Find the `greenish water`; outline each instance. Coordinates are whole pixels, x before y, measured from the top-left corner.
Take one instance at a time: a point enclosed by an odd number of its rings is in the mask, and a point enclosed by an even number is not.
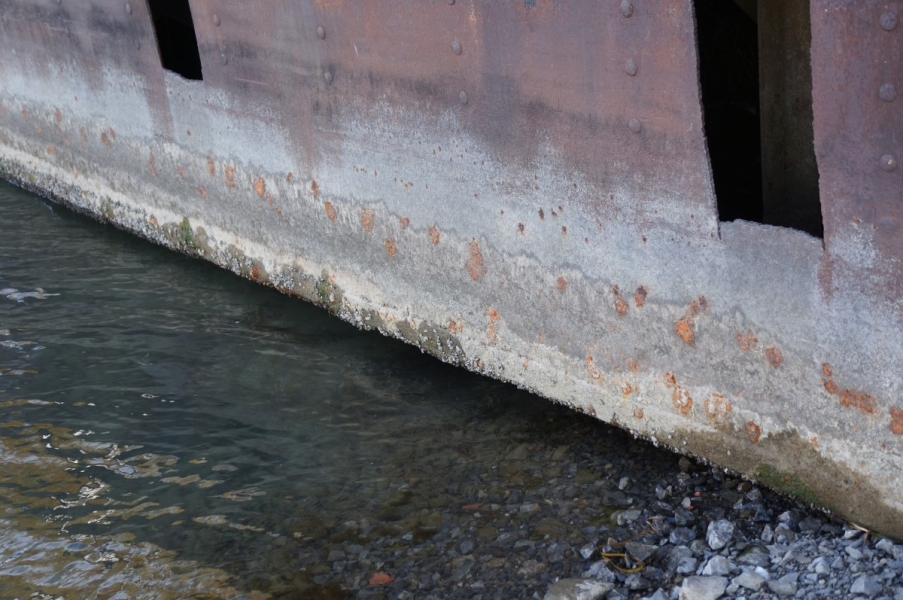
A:
[[[584,569],[575,549],[593,539],[614,504],[630,505],[614,484],[626,473],[655,487],[657,469],[673,469],[677,459],[607,427],[514,388],[434,361],[414,348],[346,325],[319,309],[94,222],[0,182],[0,598],[424,597],[427,586],[439,597],[529,597],[555,577],[572,575]],[[569,549],[561,560],[545,550],[542,523]],[[397,580],[389,585],[370,585],[373,574],[386,572]]]

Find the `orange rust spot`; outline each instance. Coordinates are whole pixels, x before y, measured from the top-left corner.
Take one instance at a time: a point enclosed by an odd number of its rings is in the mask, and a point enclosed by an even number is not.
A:
[[[636,360],[631,360],[629,365],[630,369],[633,373],[637,373],[639,369],[639,366]]]
[[[288,172],[286,176],[286,182],[288,183],[292,183],[294,179],[294,176],[292,172]]]
[[[337,216],[336,211],[332,203],[327,200],[324,204],[324,210],[327,216],[330,221],[335,221]]]
[[[255,280],[255,281],[260,279],[260,274],[258,266],[254,265],[251,270],[250,275],[251,279]]]
[[[158,173],[155,162],[155,158],[153,153],[149,153],[148,164],[148,169],[151,175],[155,177],[159,174]]]
[[[236,188],[235,177],[235,168],[230,165],[224,165],[224,171],[226,182],[228,187],[232,188]]]
[[[822,378],[823,385],[828,393],[833,395],[838,393],[839,389],[836,383],[831,379]]]
[[[433,225],[428,228],[429,235],[431,240],[434,245],[438,245],[440,241],[440,232],[438,228],[434,225]]]
[[[601,379],[601,374],[595,366],[594,363],[594,359],[591,355],[587,355],[585,361],[587,369],[593,379]]]
[[[449,330],[453,333],[458,333],[464,330],[464,322],[460,319],[454,321],[449,321],[447,326]]]
[[[634,294],[634,298],[635,306],[639,308],[644,306],[648,295],[648,289],[644,286],[639,286],[636,290]]]
[[[155,216],[151,215],[148,220],[150,224],[154,227],[158,227],[159,225],[157,220]]]
[[[361,222],[363,227],[365,231],[370,232],[373,230],[375,213],[372,209],[362,209],[361,214]]]
[[[810,436],[810,443],[813,448],[817,450],[819,447],[819,439],[817,435],[814,435]]]
[[[742,352],[747,352],[751,349],[754,348],[758,341],[754,333],[749,329],[748,332],[744,334],[740,333],[736,334],[736,338],[738,345]]]
[[[101,133],[101,140],[104,145],[109,146],[110,144],[110,140],[106,132],[105,131]]]
[[[49,154],[54,155],[55,153],[55,149],[53,145],[48,145],[47,148]]]
[[[823,363],[821,367],[823,374],[827,377],[831,377],[833,374],[832,368],[830,364],[828,363]]]
[[[728,422],[729,416],[732,411],[732,404],[721,394],[712,392],[704,403],[704,408],[707,415],[711,421],[720,425],[724,425]]]
[[[60,109],[59,108],[55,108],[55,119],[58,124],[62,121],[62,114]]]
[[[665,372],[663,376],[666,385],[670,387],[676,385],[676,378],[674,374],[670,372]]]
[[[496,340],[497,336],[496,323],[501,319],[500,315],[496,309],[490,307],[485,310],[489,318],[489,324],[487,330],[489,337],[489,343],[494,344]]]
[[[205,186],[200,186],[199,188],[199,192],[200,194],[205,200],[208,199],[208,194],[207,190]]]
[[[891,419],[890,424],[891,431],[896,435],[900,435],[903,434],[903,409],[893,406],[892,405],[889,409]]]
[[[206,158],[207,166],[208,171],[211,176],[215,176],[215,166],[213,158],[211,156],[207,156]]]
[[[868,414],[874,414],[878,410],[877,402],[873,395],[864,392],[847,389],[840,391],[840,402],[842,406],[857,408]]]
[[[567,287],[567,281],[563,276],[559,276],[556,281],[556,286],[559,292],[565,292]]]
[[[678,320],[675,324],[675,332],[682,340],[685,344],[691,346],[695,345],[695,335],[693,329],[693,319],[685,317]]]
[[[765,356],[768,362],[773,368],[777,369],[781,364],[783,360],[781,351],[776,347],[768,347],[765,351]]]
[[[487,274],[487,270],[484,265],[483,256],[480,250],[478,242],[475,240],[470,241],[470,256],[466,266],[468,272],[474,281],[478,281]]]
[[[407,217],[403,217],[399,219],[399,223],[402,228],[402,229],[406,229],[409,227],[410,223],[410,219]]]
[[[635,418],[639,419],[643,419],[644,417],[644,413],[643,409],[638,407],[634,409],[633,414]]]
[[[679,387],[675,387],[672,393],[672,403],[684,417],[689,416],[693,405],[693,400],[687,391]]]
[[[629,306],[627,303],[621,296],[619,288],[616,284],[611,287],[611,292],[615,299],[615,307],[617,314],[621,317],[626,316],[629,308]]]
[[[394,257],[397,252],[397,248],[395,243],[392,238],[387,238],[385,242],[385,246],[388,253],[390,257]]]
[[[621,389],[622,393],[622,394],[625,398],[632,394],[634,391],[632,384],[628,382],[624,382]]]
[[[761,433],[760,427],[755,423],[753,421],[749,421],[746,426],[747,433],[751,442],[755,444],[759,441]]]
[[[255,192],[259,197],[263,197],[266,191],[265,180],[261,177],[259,177],[254,181],[253,185]]]

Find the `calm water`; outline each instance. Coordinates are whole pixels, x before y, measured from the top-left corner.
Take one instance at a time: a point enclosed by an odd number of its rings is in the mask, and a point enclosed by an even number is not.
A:
[[[547,587],[549,579],[581,572],[575,551],[611,513],[608,504],[630,505],[612,482],[645,469],[673,469],[677,459],[604,426],[508,386],[442,364],[401,343],[358,330],[305,303],[248,282],[208,264],[165,251],[0,182],[0,598],[99,598],[418,597],[424,582],[462,597],[507,597],[480,580],[516,580],[527,597]],[[536,541],[516,546],[512,540],[537,537],[537,518],[565,541],[560,560],[554,545],[540,558],[552,567],[539,572]],[[599,508],[579,502],[589,489],[610,500]],[[389,586],[369,585],[375,572],[398,579]],[[645,477],[654,488],[657,471]]]

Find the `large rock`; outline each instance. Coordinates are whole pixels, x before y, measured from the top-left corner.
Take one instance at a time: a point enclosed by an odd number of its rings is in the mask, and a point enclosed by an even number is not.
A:
[[[543,600],[597,600],[602,597],[613,589],[614,584],[595,579],[589,579],[571,578],[569,579],[562,579],[553,584],[546,593]]]
[[[726,589],[729,581],[723,577],[697,577],[695,576],[686,578],[681,587],[679,595],[679,600],[715,600],[723,595]]]

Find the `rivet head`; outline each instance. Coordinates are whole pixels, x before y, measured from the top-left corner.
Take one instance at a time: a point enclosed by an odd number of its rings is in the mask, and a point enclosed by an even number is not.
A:
[[[890,83],[884,83],[879,89],[879,95],[880,99],[886,102],[891,102],[895,100],[897,93],[894,85]]]
[[[886,31],[892,31],[897,25],[897,17],[895,13],[891,12],[885,12],[880,18],[880,27]]]
[[[455,40],[452,44],[452,50],[455,55],[460,55],[462,52],[462,47],[461,43],[457,40]]]
[[[125,6],[126,13],[130,15],[132,14],[132,7],[130,3],[126,3]]]
[[[641,121],[637,118],[631,118],[628,123],[628,126],[631,131],[635,133],[639,133],[642,129],[642,125]]]
[[[622,0],[620,4],[620,11],[622,15],[626,18],[630,18],[634,13],[634,6],[630,0]]]
[[[634,76],[638,73],[638,68],[636,62],[632,59],[627,59],[625,63],[625,72],[630,76]]]
[[[216,14],[214,14],[213,17],[213,22],[215,26],[220,26],[221,24],[221,22],[220,17]]]
[[[889,154],[884,154],[880,159],[879,163],[882,170],[889,172],[895,170],[897,166],[897,161],[894,156]]]
[[[332,71],[326,71],[324,74],[324,78],[327,84],[331,84],[333,80],[333,76],[331,72]]]
[[[225,54],[221,54],[220,57],[220,63],[224,65],[228,63],[228,58]]]
[[[468,96],[465,91],[461,91],[459,95],[459,99],[462,105],[466,105],[468,102]]]
[[[321,40],[325,39],[326,35],[325,30],[322,26],[317,26],[316,31],[317,37]]]

